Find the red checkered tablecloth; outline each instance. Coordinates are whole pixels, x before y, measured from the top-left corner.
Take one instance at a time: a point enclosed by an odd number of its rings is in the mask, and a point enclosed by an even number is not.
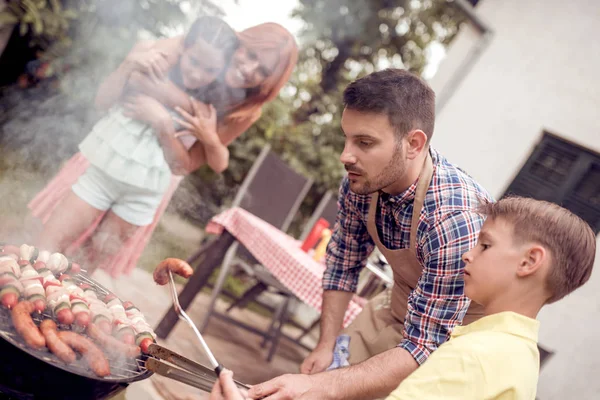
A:
[[[322,305],[322,279],[325,268],[324,264],[316,261],[308,254],[301,249],[301,243],[263,220],[240,208],[232,208],[216,216],[211,220],[206,229],[208,233],[219,234],[225,229],[230,233],[266,268],[287,288],[302,301],[320,312]],[[347,326],[360,312],[365,300],[355,295],[350,303],[344,319],[344,326]]]

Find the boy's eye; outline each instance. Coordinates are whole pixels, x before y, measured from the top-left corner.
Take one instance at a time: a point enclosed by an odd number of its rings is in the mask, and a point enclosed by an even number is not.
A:
[[[491,245],[481,243],[481,245],[483,248],[483,250],[487,250],[490,246]]]

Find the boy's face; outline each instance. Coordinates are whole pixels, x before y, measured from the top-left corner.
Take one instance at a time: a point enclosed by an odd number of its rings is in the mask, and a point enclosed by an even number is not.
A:
[[[225,66],[225,62],[223,52],[210,45],[201,38],[197,38],[196,42],[192,45],[184,49],[180,59],[180,71],[185,88],[193,90],[203,87],[213,82]]]
[[[464,274],[465,288],[465,295],[474,301],[484,306],[490,303],[490,299],[496,299],[506,293],[517,277],[517,269],[522,261],[526,250],[526,243],[519,244],[514,241],[513,225],[501,218],[492,219],[488,218],[485,222],[480,232],[477,245],[462,256],[465,266]]]

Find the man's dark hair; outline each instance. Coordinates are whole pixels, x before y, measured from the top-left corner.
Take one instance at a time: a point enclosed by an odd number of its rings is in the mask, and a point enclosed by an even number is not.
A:
[[[399,69],[386,69],[368,75],[353,82],[345,89],[343,96],[344,106],[351,110],[370,113],[386,113],[391,124],[400,139],[412,130],[419,129],[426,133],[429,142],[433,134],[435,121],[435,93],[424,81],[417,76],[405,70]]]

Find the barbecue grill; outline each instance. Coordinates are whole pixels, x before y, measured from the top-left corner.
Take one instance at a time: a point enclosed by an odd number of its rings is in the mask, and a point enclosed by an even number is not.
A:
[[[135,359],[106,355],[110,365],[111,375],[103,378],[97,377],[89,368],[83,359],[78,360],[72,364],[65,364],[47,349],[37,350],[28,347],[13,327],[10,311],[0,306],[0,399],[66,399],[106,399],[125,389],[129,384],[149,377],[153,373],[145,368],[145,356]],[[99,297],[107,295],[109,291],[83,273],[71,275],[77,283],[87,283],[95,290]],[[46,310],[42,315],[31,315],[37,324],[44,319],[53,319],[58,323],[51,313]]]

